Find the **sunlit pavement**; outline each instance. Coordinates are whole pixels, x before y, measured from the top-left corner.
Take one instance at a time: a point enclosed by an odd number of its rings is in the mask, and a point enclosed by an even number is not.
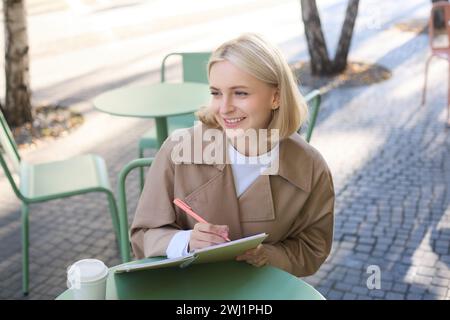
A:
[[[393,71],[392,79],[375,85],[331,91],[325,96],[311,144],[320,150],[331,167],[337,196],[334,243],[331,255],[315,275],[305,279],[329,299],[449,299],[450,263],[450,148],[449,131],[444,129],[447,82],[445,62],[437,60],[431,65],[428,100],[425,107],[419,106],[424,64],[428,51],[428,36],[399,31],[392,26],[398,21],[427,17],[429,0],[416,0],[400,5],[390,1],[364,1],[361,5],[350,58],[382,64]],[[167,9],[167,1],[57,1],[29,0],[32,83],[35,103],[60,102],[83,112],[87,123],[68,136],[20,151],[28,162],[53,160],[88,152],[100,154],[107,162],[112,185],[116,186],[118,173],[124,164],[136,157],[138,138],[153,122],[109,116],[94,111],[89,101],[99,93],[116,87],[146,82],[157,82],[159,64],[164,55],[172,51],[210,50],[223,41],[244,31],[261,32],[278,44],[291,62],[307,58],[306,43],[303,36],[298,1],[197,1],[198,6],[186,5],[187,1],[178,1]],[[52,299],[64,290],[66,266],[81,258],[99,258],[109,266],[120,263],[105,198],[87,195],[31,206],[30,231],[30,299]],[[0,181],[0,299],[21,299],[20,205],[2,173]],[[321,1],[322,19],[331,48],[335,43],[346,1]],[[137,176],[134,172],[128,179],[129,217],[131,221],[137,200]],[[380,289],[369,289],[368,284],[374,266],[379,269],[381,277]],[[174,70],[169,76],[176,78],[178,74]]]

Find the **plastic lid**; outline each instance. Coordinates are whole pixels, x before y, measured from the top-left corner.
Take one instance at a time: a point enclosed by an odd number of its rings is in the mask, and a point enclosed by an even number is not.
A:
[[[93,282],[101,279],[108,275],[108,268],[102,261],[95,259],[84,259],[76,262],[68,268],[67,272],[69,281]]]

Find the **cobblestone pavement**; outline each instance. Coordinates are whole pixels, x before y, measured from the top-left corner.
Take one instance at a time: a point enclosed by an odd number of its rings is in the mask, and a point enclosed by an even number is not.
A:
[[[389,68],[393,74],[392,79],[375,85],[329,91],[324,97],[317,125],[311,142],[324,156],[332,170],[337,195],[334,243],[331,255],[316,274],[304,280],[316,287],[327,299],[449,299],[450,265],[450,132],[444,128],[447,82],[445,61],[436,61],[431,65],[428,101],[424,108],[419,105],[424,63],[428,53],[427,35],[401,32],[392,26],[396,21],[413,17],[426,18],[429,0],[408,1],[408,7],[396,11],[393,2],[384,2],[380,7],[365,1],[355,34],[351,58],[376,62]],[[67,266],[81,258],[99,258],[109,266],[120,263],[117,245],[114,238],[106,198],[92,194],[33,205],[30,212],[30,299],[52,299],[66,289],[65,274]],[[93,93],[77,95],[70,91],[67,101],[81,102],[73,107],[83,110],[85,124],[68,136],[21,151],[25,160],[32,162],[55,160],[83,153],[96,153],[105,158],[113,187],[117,186],[117,174],[124,164],[136,157],[138,137],[152,125],[151,121],[114,117],[92,111],[92,106],[85,102]],[[0,299],[23,299],[21,289],[20,202],[15,198],[4,176],[0,173],[0,286]],[[134,77],[131,72],[127,82],[104,82],[100,87],[92,75],[67,82],[72,87],[87,79],[84,86],[104,90],[123,84],[158,80],[157,72]],[[130,223],[137,201],[138,187],[137,174],[132,172],[127,183]],[[292,37],[280,45],[291,61],[307,57],[305,48],[292,45],[299,39]],[[381,289],[369,289],[367,284],[372,266],[378,267],[381,275]],[[37,89],[37,96],[62,100],[63,85],[56,91],[43,86]],[[372,22],[364,13],[371,7],[384,12],[401,12],[399,16],[386,14]],[[324,15],[345,9],[345,3],[337,6],[331,1]],[[107,72],[99,70],[100,78]]]
[[[305,280],[318,288],[328,299],[449,299],[450,261],[449,245],[450,241],[450,130],[445,129],[446,75],[437,71],[447,65],[436,63],[433,68],[433,88],[430,92],[430,98],[424,108],[420,106],[420,90],[423,79],[423,63],[427,54],[427,37],[423,35],[410,35],[404,39],[402,44],[380,57],[377,61],[393,70],[393,77],[388,81],[365,88],[337,90],[330,92],[325,99],[316,134],[310,142],[323,152],[334,173],[337,194],[334,245],[331,255],[319,272]],[[367,282],[372,274],[370,266],[376,266],[381,271],[381,289],[368,289]]]

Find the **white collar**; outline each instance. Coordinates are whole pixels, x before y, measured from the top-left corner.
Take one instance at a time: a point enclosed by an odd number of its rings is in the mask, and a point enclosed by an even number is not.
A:
[[[231,164],[235,164],[267,166],[279,155],[279,143],[276,144],[271,150],[266,153],[256,156],[247,156],[242,154],[234,148],[232,144],[228,142],[228,151]]]

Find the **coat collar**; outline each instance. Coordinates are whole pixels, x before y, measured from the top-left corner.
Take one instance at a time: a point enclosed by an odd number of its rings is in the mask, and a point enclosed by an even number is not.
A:
[[[227,163],[229,163],[227,149],[228,139],[223,131],[213,139],[203,135],[205,130],[209,128],[201,124],[184,131],[182,139],[174,149],[174,152],[183,155],[174,163],[193,164],[204,164],[214,166],[218,171],[223,171]],[[312,148],[299,134],[295,133],[293,135],[280,141],[279,162],[278,170],[276,174],[282,177],[289,182],[299,188],[307,192],[311,191],[313,169]],[[182,143],[188,143],[191,152],[180,151]],[[222,151],[210,157],[210,152],[204,152],[211,150],[210,148]],[[201,144],[192,143],[192,141],[202,141]],[[194,156],[199,154],[203,156]]]
[[[284,139],[280,142],[280,162],[278,174],[289,182],[307,192],[311,191],[312,180],[313,176],[313,160],[311,154],[311,147],[299,134],[295,133],[288,138]]]

